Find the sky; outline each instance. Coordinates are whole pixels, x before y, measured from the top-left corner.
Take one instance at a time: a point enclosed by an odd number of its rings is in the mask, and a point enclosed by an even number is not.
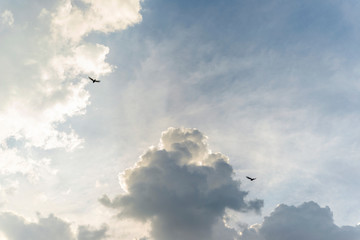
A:
[[[229,0],[225,1],[151,0],[1,0],[0,5],[0,68],[2,75],[0,82],[0,240],[48,239],[71,240],[200,240],[204,239],[247,240],[356,240],[360,239],[359,173],[360,169],[360,58],[360,4],[353,0],[311,0],[295,1],[273,0]],[[99,79],[100,83],[92,83],[87,76]],[[256,181],[249,181],[246,176],[256,177]]]

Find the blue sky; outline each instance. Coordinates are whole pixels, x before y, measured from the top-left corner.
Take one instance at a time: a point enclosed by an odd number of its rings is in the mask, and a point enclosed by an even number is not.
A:
[[[112,0],[105,3],[98,0],[37,1],[1,1],[0,7],[0,67],[3,74],[0,92],[0,207],[0,231],[6,240],[22,239],[20,235],[13,234],[10,229],[37,234],[34,239],[51,238],[55,229],[63,229],[61,239],[93,240],[102,239],[182,239],[187,231],[186,238],[218,239],[221,234],[229,239],[272,239],[286,232],[296,240],[302,233],[301,221],[312,215],[324,216],[311,220],[337,233],[341,239],[359,239],[359,196],[358,190],[360,118],[359,77],[359,4],[354,1],[249,1],[245,0],[211,1]],[[170,173],[169,165],[158,166],[157,151],[170,153],[168,161],[176,161],[184,171],[174,187],[164,173],[160,186],[182,193],[188,188],[186,174],[206,172],[207,188],[210,192],[221,183],[231,186],[240,180],[238,187],[227,193],[229,198],[216,203],[224,209],[215,213],[204,204],[201,208],[214,220],[191,231],[181,224],[171,232],[159,227],[162,220],[172,222],[176,218],[166,218],[180,213],[174,209],[183,208],[181,198],[171,201],[161,194],[157,201],[165,201],[169,209],[157,212],[142,205],[135,205],[138,211],[129,211],[129,205],[120,202],[127,197],[137,199],[136,191],[124,190],[124,183],[134,187],[138,181],[148,188],[145,175],[135,176],[137,163],[146,173],[151,166]],[[248,192],[243,201],[250,207],[234,207],[229,199],[243,192]],[[212,157],[231,167],[231,177],[222,174]],[[319,239],[329,239],[325,230],[313,229]],[[176,157],[187,152],[194,157],[185,163]],[[290,217],[297,220],[279,229],[279,223]],[[198,196],[190,194],[187,207],[192,208]],[[86,76],[92,76],[102,80],[99,84],[92,84]],[[263,201],[263,206],[249,204],[256,199]],[[253,183],[246,180],[246,175],[258,177]],[[128,210],[127,217],[114,217]],[[201,151],[192,149],[192,145],[201,147]],[[155,157],[144,158],[153,151]],[[165,147],[171,143],[181,147]],[[155,213],[146,215],[141,209]],[[184,214],[183,219],[194,217]]]

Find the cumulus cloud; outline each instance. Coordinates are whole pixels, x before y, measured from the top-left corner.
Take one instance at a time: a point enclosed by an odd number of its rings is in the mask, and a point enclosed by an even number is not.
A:
[[[0,175],[5,176],[18,173],[35,178],[40,178],[37,169],[45,169],[49,165],[43,164],[42,160],[34,159],[28,154],[34,148],[46,149],[63,148],[69,152],[82,146],[83,140],[67,122],[68,118],[84,114],[90,102],[90,93],[85,89],[88,82],[86,75],[102,76],[111,72],[115,68],[106,62],[106,57],[110,50],[106,45],[84,41],[84,37],[91,32],[106,33],[122,30],[141,21],[140,8],[140,0],[116,1],[83,0],[79,1],[64,0],[59,2],[57,7],[52,10],[40,9],[36,19],[31,14],[25,15],[14,24],[14,18],[11,11],[6,10],[0,14],[0,25],[12,26],[2,38],[0,64],[4,70],[2,86],[0,90],[0,117],[1,121],[0,132],[0,157],[5,160]],[[12,149],[7,146],[6,141],[9,137],[25,143]]]
[[[334,224],[332,212],[328,206],[323,208],[314,202],[306,202],[301,205],[296,207],[294,206],[289,206],[282,204],[277,207],[267,218],[265,216],[264,223],[252,226],[244,230],[242,234],[241,240],[301,240],[305,239],[310,240],[356,240],[360,239],[360,226],[346,226],[340,227]]]
[[[106,74],[111,72],[114,67],[109,64],[105,61],[106,56],[109,52],[109,48],[103,45],[99,44],[92,44],[87,43],[71,47],[68,54],[57,55],[52,58],[50,63],[52,68],[57,76],[62,79],[77,76],[81,74],[90,74],[98,76]]]
[[[57,125],[64,122],[66,118],[81,114],[85,111],[85,107],[89,104],[89,95],[84,88],[85,82],[81,82],[58,87],[54,86],[44,87],[34,88],[38,95],[36,96],[31,96],[27,99],[17,95],[9,97],[13,100],[5,104],[5,109],[0,113],[0,117],[3,119],[0,134],[1,140],[14,136],[20,139],[25,139],[28,147],[40,147],[46,149],[61,147],[71,150],[80,145],[82,141],[73,130],[66,132],[57,130]]]
[[[120,181],[128,194],[118,196],[111,201],[105,194],[99,201],[104,205],[111,208],[120,209],[119,218],[131,218],[141,221],[151,221],[151,234],[153,238],[161,240],[170,239],[178,240],[183,239],[193,240],[197,239],[218,239],[213,232],[214,228],[231,231],[222,221],[226,208],[244,212],[253,210],[258,212],[263,205],[263,200],[245,201],[247,192],[240,190],[240,182],[233,179],[234,173],[227,156],[220,153],[213,153],[209,150],[206,137],[199,131],[195,129],[179,128],[171,128],[163,132],[159,146],[151,148],[141,156],[135,167],[128,169],[120,174]],[[223,239],[233,239],[234,234],[226,234]]]
[[[104,226],[99,229],[94,229],[88,226],[80,226],[79,225],[76,238],[75,235],[71,229],[71,225],[63,220],[53,215],[49,215],[48,217],[44,217],[38,216],[38,220],[35,222],[27,221],[24,217],[8,212],[2,212],[0,215],[0,232],[5,236],[7,240],[22,240],[27,239],[46,240],[50,239],[57,240],[97,240],[106,239],[106,233],[108,227]]]
[[[53,27],[52,29],[59,37],[68,39],[77,42],[85,35],[93,31],[97,31],[106,33],[124,29],[142,20],[141,16],[139,12],[141,8],[139,0],[124,0],[120,1],[116,0],[107,0],[106,2],[99,0],[82,0],[87,6],[84,10],[73,5],[71,0],[65,0],[58,10],[53,16],[52,23]]]

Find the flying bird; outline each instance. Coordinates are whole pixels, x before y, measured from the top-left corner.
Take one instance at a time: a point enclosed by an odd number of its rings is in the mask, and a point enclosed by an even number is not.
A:
[[[251,181],[253,181],[257,178],[252,178],[248,176],[245,177]]]
[[[98,82],[99,82],[101,81],[90,77],[88,77],[93,83]]]

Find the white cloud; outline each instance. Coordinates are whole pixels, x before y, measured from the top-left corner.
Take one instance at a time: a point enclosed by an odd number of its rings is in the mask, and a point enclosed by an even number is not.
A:
[[[254,225],[244,230],[242,234],[241,240],[286,240],[290,239],[295,240],[301,240],[305,239],[310,240],[336,240],[340,239],[345,240],[355,240],[360,239],[360,226],[346,226],[340,227],[334,224],[332,212],[331,212],[329,207],[321,208],[316,202],[306,202],[299,206],[289,206],[282,204],[277,207],[268,217],[265,217],[264,222],[260,225]]]
[[[19,181],[15,180],[11,181],[7,180],[8,181],[3,181],[0,185],[0,192],[2,196],[8,195],[12,195],[16,193],[18,191]]]
[[[50,86],[46,87],[42,86],[38,89],[33,89],[38,92],[36,96],[29,96],[30,98],[24,98],[20,96],[14,97],[12,102],[7,104],[7,107],[0,113],[0,117],[3,119],[0,134],[1,139],[5,139],[8,137],[15,135],[26,140],[28,146],[41,147],[45,149],[60,147],[64,147],[69,150],[73,149],[81,143],[79,137],[72,131],[68,133],[58,131],[56,126],[64,121],[68,117],[84,113],[85,108],[89,102],[89,96],[88,91],[84,90],[85,82],[70,84],[64,87]]]
[[[107,63],[105,61],[106,56],[109,52],[109,48],[100,44],[94,44],[84,43],[86,44],[77,45],[69,48],[69,54],[58,55],[54,56],[51,60],[50,65],[57,77],[62,79],[69,78],[73,78],[83,74],[88,75],[94,75],[98,76],[106,74],[111,72],[114,67]]]
[[[2,13],[0,20],[3,24],[13,26],[2,40],[5,44],[0,45],[0,65],[5,69],[4,76],[4,81],[0,90],[0,99],[2,103],[0,110],[0,141],[1,145],[0,154],[5,160],[1,163],[4,167],[0,172],[2,176],[19,173],[31,179],[39,179],[40,175],[36,172],[46,169],[51,172],[48,165],[30,155],[30,149],[36,148],[45,149],[63,148],[69,152],[82,146],[84,140],[67,124],[67,120],[73,116],[85,114],[86,108],[90,103],[90,93],[85,89],[89,81],[86,75],[102,76],[111,72],[115,68],[106,62],[106,57],[110,50],[106,45],[85,42],[82,37],[91,32],[106,33],[124,29],[140,21],[140,1],[84,1],[83,9],[72,5],[72,1],[60,1],[58,7],[52,12],[43,8],[36,19],[21,19],[18,25],[13,25],[14,21],[12,13],[7,10]],[[6,147],[6,140],[12,137],[24,144],[13,148]]]
[[[141,21],[141,16],[139,12],[141,8],[139,0],[124,0],[120,1],[114,0],[107,0],[106,2],[98,0],[82,0],[83,3],[87,4],[86,9],[81,9],[72,4],[71,0],[64,0],[61,6],[56,13],[53,14],[52,23],[52,31],[60,38],[64,38],[76,42],[80,41],[81,38],[93,31],[97,31],[106,33],[124,29]]]
[[[12,12],[8,10],[5,10],[1,15],[1,23],[8,26],[12,26],[14,23],[14,18]]]
[[[209,150],[206,137],[199,131],[195,129],[177,128],[171,128],[163,132],[159,146],[150,148],[141,158],[134,168],[127,169],[121,176],[128,192],[111,200],[106,195],[99,201],[107,207],[120,209],[119,218],[131,218],[142,221],[150,220],[152,228],[151,235],[158,240],[173,239],[177,240],[184,239],[194,240],[199,239],[217,239],[217,235],[212,232],[214,226],[221,230],[228,239],[232,239],[234,231],[225,226],[222,219],[227,208],[237,211],[246,212],[251,210],[259,211],[264,203],[260,200],[244,201],[247,192],[239,190],[239,183],[233,179],[233,170],[227,157],[220,153],[213,153]]]
[[[34,160],[28,157],[22,157],[18,152],[18,150],[14,149],[8,149],[4,150],[0,149],[0,175],[4,177],[13,175],[20,174],[24,176],[31,182],[35,182],[39,180],[43,176],[49,174],[53,175],[56,174],[56,170],[53,169],[49,166],[51,161],[48,159]]]

